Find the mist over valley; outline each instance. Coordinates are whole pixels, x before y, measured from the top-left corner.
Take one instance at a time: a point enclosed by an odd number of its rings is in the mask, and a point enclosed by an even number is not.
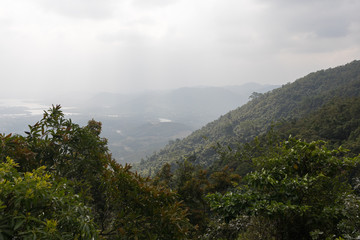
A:
[[[148,91],[130,94],[104,92],[90,95],[82,98],[78,96],[68,97],[45,97],[41,99],[16,99],[6,98],[0,99],[0,133],[14,133],[22,135],[28,130],[28,124],[33,124],[41,118],[44,111],[49,109],[53,105],[60,104],[66,117],[82,126],[92,119],[102,122],[102,137],[107,138],[109,148],[116,160],[120,163],[136,163],[164,147],[168,142],[186,137],[193,131],[216,119],[222,115],[246,103],[253,92],[263,93],[279,86],[276,85],[265,85],[254,83],[249,83],[237,86],[211,87],[190,87],[159,91]]]

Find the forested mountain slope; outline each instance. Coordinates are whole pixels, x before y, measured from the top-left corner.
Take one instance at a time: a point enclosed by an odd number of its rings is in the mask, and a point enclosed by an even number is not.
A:
[[[250,166],[254,159],[259,157],[264,158],[272,148],[276,147],[279,142],[287,140],[289,136],[309,142],[321,140],[326,142],[328,147],[335,149],[340,147],[349,150],[348,155],[353,157],[360,154],[360,97],[351,97],[349,98],[336,98],[330,101],[317,110],[298,119],[292,119],[285,121],[280,121],[274,124],[270,131],[258,136],[254,140],[237,146],[230,149],[225,146],[218,146],[217,151],[220,159],[214,162],[209,169],[210,172],[217,171],[226,167],[243,176],[253,170]]]
[[[283,120],[297,119],[315,111],[327,103],[334,99],[348,98],[360,96],[360,61],[354,61],[346,65],[333,68],[312,73],[291,83],[289,83],[264,94],[254,93],[248,103],[230,112],[193,133],[182,141],[178,140],[169,144],[161,151],[151,156],[136,167],[138,171],[145,174],[151,169],[155,171],[161,167],[165,162],[174,163],[188,157],[194,158],[196,163],[207,166],[213,163],[218,157],[213,147],[218,143],[231,146],[235,145],[235,143],[248,142],[256,136],[266,132],[272,123]]]
[[[327,142],[335,148],[342,146],[347,149],[352,153],[356,155],[360,154],[360,97],[353,97],[341,99],[337,98],[331,101],[312,114],[304,118],[280,123],[276,130],[283,139],[291,135],[297,138],[303,139],[307,141],[323,140]]]

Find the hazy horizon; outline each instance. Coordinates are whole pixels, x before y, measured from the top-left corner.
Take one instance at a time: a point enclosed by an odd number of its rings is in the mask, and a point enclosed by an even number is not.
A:
[[[149,91],[132,95],[128,94],[111,94],[104,92],[85,98],[84,95],[72,96],[67,95],[66,102],[64,96],[53,96],[54,101],[47,99],[43,100],[31,98],[6,98],[0,97],[0,133],[10,133],[23,135],[28,129],[28,124],[32,125],[41,119],[44,111],[50,109],[52,104],[61,104],[62,110],[66,118],[81,126],[85,126],[90,119],[102,122],[102,136],[108,139],[109,148],[118,161],[127,161],[132,162],[137,161],[158,150],[171,140],[186,137],[194,130],[199,128],[247,102],[252,92],[266,92],[279,86],[275,85],[263,85],[252,83],[248,83],[244,85],[235,86],[213,87],[204,86],[196,87],[179,88],[166,91]]]
[[[154,90],[148,89],[129,92],[108,92],[104,91],[82,92],[68,92],[63,96],[59,91],[56,96],[46,93],[39,95],[12,96],[8,96],[0,95],[0,108],[9,109],[7,108],[15,107],[27,109],[30,115],[42,115],[43,110],[48,110],[50,106],[60,104],[63,110],[70,110],[74,109],[73,105],[78,107],[85,104],[88,101],[94,101],[96,97],[104,95],[111,95],[123,98],[124,99],[130,100],[134,98],[146,95],[169,94],[184,89],[192,89],[223,88],[224,90],[234,88],[234,87],[246,89],[253,87],[261,90],[272,89],[281,85],[262,84],[251,82],[238,85],[210,86],[201,85],[203,86],[187,86],[176,88],[162,89]],[[71,115],[70,111],[65,113]],[[110,104],[116,104],[115,102]]]

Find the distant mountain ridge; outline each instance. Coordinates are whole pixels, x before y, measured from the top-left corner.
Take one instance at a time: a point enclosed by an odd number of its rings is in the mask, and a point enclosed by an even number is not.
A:
[[[165,146],[170,141],[183,138],[187,136],[195,129],[225,113],[247,102],[251,93],[255,91],[262,92],[275,88],[277,85],[265,85],[253,83],[248,83],[243,86],[221,87],[187,87],[166,91],[145,93],[126,99],[121,94],[115,95],[98,95],[96,99],[96,104],[100,105],[105,103],[109,104],[109,98],[112,99],[111,105],[104,109],[102,114],[105,115],[111,112],[120,113],[123,119],[127,119],[127,124],[120,124],[116,120],[122,118],[108,119],[100,119],[104,124],[104,136],[109,136],[109,146],[115,157],[122,163],[126,162],[131,163],[137,162]],[[115,126],[123,132],[123,136],[114,133]],[[161,121],[161,119],[167,119],[168,123],[152,124]],[[102,96],[108,101],[100,101]]]
[[[267,131],[272,123],[281,120],[297,119],[315,111],[330,101],[335,98],[347,98],[360,96],[360,61],[354,61],[343,66],[317,71],[286,85],[263,94],[259,93],[251,95],[252,100],[246,104],[228,113],[191,134],[186,138],[168,145],[164,149],[153,155],[136,167],[139,172],[146,173],[151,168],[155,170],[159,169],[162,164],[175,162],[191,156],[195,162],[204,166],[208,166],[218,159],[213,147],[217,143],[231,146],[236,142],[246,142]]]
[[[263,93],[269,90],[278,87],[277,85],[265,85],[254,83],[248,83],[238,86],[212,87],[207,86],[201,87],[185,87],[171,90],[157,91],[152,91],[131,95],[108,93],[104,93],[96,95],[85,104],[91,106],[88,111],[96,111],[94,109],[103,114],[108,114],[111,112],[115,112],[119,113],[123,116],[141,117],[150,121],[160,118],[166,118],[178,122],[189,125],[195,128],[198,128],[209,122],[247,102],[250,95],[254,92],[259,92]]]
[[[30,114],[35,111],[40,115],[52,104],[61,104],[68,115],[79,124],[84,125],[92,118],[102,122],[102,136],[109,140],[109,147],[115,159],[122,163],[129,163],[138,162],[142,159],[165,146],[168,142],[188,136],[192,131],[247,102],[252,92],[264,92],[279,86],[273,85],[264,85],[256,83],[247,83],[237,86],[211,87],[207,86],[197,87],[185,87],[177,89],[158,91],[151,91],[135,94],[113,93],[101,93],[88,97],[69,97],[62,104],[57,96],[52,96],[52,98],[29,103],[24,101],[12,106],[5,102],[0,107],[0,131],[10,132],[22,134],[25,130],[29,122],[36,122],[39,117]],[[29,108],[35,106],[35,109]]]

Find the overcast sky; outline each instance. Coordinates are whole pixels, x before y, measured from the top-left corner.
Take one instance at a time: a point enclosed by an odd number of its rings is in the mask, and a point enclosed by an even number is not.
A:
[[[120,92],[150,89],[160,89],[206,85],[214,86],[225,85],[236,85],[248,82],[279,84],[291,82],[313,71],[337,66],[360,58],[360,0],[355,0],[0,0],[0,71],[1,91],[3,96],[14,96],[27,93],[39,95],[45,92],[53,94],[69,91],[99,91]]]

